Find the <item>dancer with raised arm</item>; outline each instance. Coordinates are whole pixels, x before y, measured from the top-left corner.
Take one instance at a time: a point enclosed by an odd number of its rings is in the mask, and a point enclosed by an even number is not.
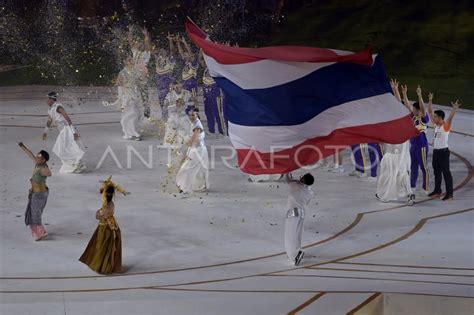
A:
[[[30,228],[33,238],[38,241],[47,237],[48,235],[42,223],[42,214],[47,202],[49,193],[49,189],[46,184],[46,179],[52,175],[47,163],[49,156],[48,152],[42,150],[35,155],[20,141],[19,146],[35,164],[33,174],[30,180],[31,184],[31,188],[29,191],[27,208],[25,214],[25,224]]]
[[[428,196],[435,198],[439,198],[442,193],[441,184],[443,177],[445,182],[446,192],[442,200],[444,201],[453,199],[453,181],[450,169],[450,152],[448,142],[449,135],[451,128],[453,119],[461,104],[458,100],[451,102],[452,108],[449,116],[445,122],[445,112],[442,110],[437,110],[433,111],[432,101],[433,97],[433,93],[429,93],[429,103],[428,112],[434,125],[434,146],[432,163],[435,179],[435,188]]]

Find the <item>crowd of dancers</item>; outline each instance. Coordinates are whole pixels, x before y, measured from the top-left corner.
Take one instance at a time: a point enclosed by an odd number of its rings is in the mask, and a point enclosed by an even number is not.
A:
[[[117,106],[121,108],[121,123],[124,140],[141,141],[143,136],[139,131],[139,120],[154,115],[149,100],[149,64],[151,57],[155,58],[156,73],[154,77],[157,88],[160,116],[166,128],[162,140],[164,146],[172,150],[173,156],[167,167],[177,167],[175,182],[183,198],[194,192],[209,190],[209,159],[205,141],[205,129],[199,117],[198,96],[202,90],[208,132],[226,134],[226,124],[223,105],[225,97],[205,66],[202,54],[193,50],[182,36],[167,34],[168,50],[154,48],[147,30],[142,28],[141,35],[136,34],[137,28],[131,28],[127,38],[131,50],[117,79],[118,97],[114,103],[103,102],[108,106]],[[384,144],[374,143],[354,145],[352,149],[356,167],[349,175],[372,178],[377,181],[376,198],[384,203],[404,197],[411,206],[415,200],[415,190],[420,168],[423,177],[422,188],[430,198],[442,197],[441,183],[444,178],[446,190],[442,200],[453,199],[453,182],[450,170],[448,138],[454,116],[460,105],[459,101],[452,102],[452,109],[448,118],[442,110],[433,110],[433,93],[428,93],[428,107],[424,103],[421,88],[416,89],[418,100],[412,104],[408,99],[406,85],[401,86],[401,95],[397,80],[390,80],[393,94],[408,110],[420,134],[402,144]],[[95,214],[99,224],[80,260],[98,273],[113,273],[121,271],[121,236],[119,227],[114,218],[115,207],[113,199],[116,192],[127,194],[125,190],[113,182],[110,177],[104,180],[101,188],[102,206]],[[249,181],[285,180],[289,186],[289,191],[285,229],[285,246],[288,257],[297,266],[304,255],[301,245],[305,210],[313,195],[311,188],[315,178],[309,173],[296,180],[289,174],[264,175],[250,176]],[[85,151],[78,132],[63,106],[57,102],[59,94],[52,92],[47,95],[48,119],[43,136],[45,140],[54,121],[60,131],[52,150],[62,163],[59,173],[82,173],[86,167],[82,160]],[[24,221],[35,240],[42,240],[48,235],[42,223],[42,215],[49,193],[45,180],[52,174],[48,166],[49,154],[44,149],[35,154],[20,141],[19,146],[35,163]],[[426,133],[430,120],[434,128],[434,138],[432,160],[435,182],[435,188],[429,194],[428,143]],[[342,170],[342,157],[338,152],[334,157],[334,169],[338,172]],[[198,67],[203,67],[202,86],[197,83]]]

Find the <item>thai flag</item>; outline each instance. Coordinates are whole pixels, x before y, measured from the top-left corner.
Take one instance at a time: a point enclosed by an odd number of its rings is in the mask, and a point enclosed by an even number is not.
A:
[[[188,19],[186,29],[192,41],[203,50],[204,59],[212,76],[225,93],[226,99],[224,112],[229,122],[229,137],[237,152],[238,161],[241,171],[252,174],[269,174],[286,173],[305,166],[314,164],[320,159],[335,153],[335,147],[363,143],[401,143],[418,134],[406,109],[393,95],[381,59],[368,50],[357,53],[328,49],[298,46],[287,46],[256,48],[229,47],[211,42],[206,34]]]

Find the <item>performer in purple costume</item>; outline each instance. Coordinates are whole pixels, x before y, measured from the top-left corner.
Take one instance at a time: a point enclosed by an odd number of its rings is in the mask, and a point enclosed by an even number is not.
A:
[[[370,168],[370,175],[373,179],[377,177],[377,168],[383,156],[383,146],[378,143],[370,143],[368,144],[360,144],[351,146],[352,151],[354,156],[355,164],[355,171],[349,175],[352,175],[361,177],[365,176],[365,172]],[[368,150],[368,158],[367,156],[367,152]]]
[[[185,37],[181,37],[177,42],[178,51],[182,58],[186,62],[182,70],[182,84],[184,89],[191,92],[192,97],[197,98],[197,90],[198,86],[197,81],[197,71],[199,63],[197,58],[184,38]],[[183,47],[179,44],[182,43]]]
[[[218,87],[216,83],[210,75],[208,69],[205,69],[203,76],[203,87],[204,105],[205,113],[207,120],[208,129],[210,133],[215,134],[215,126],[217,122],[218,132],[221,134],[225,134],[223,126],[224,118],[223,120],[222,103],[222,97],[220,88]]]
[[[175,49],[173,43],[173,39],[170,34],[168,34],[169,46],[170,51],[168,56],[164,49],[160,49],[158,55],[155,56],[156,64],[156,76],[158,97],[160,105],[162,112],[162,117],[165,121],[168,117],[167,106],[165,106],[164,101],[166,97],[170,90],[170,87],[174,80],[173,77],[173,72],[175,67],[174,54]]]
[[[410,177],[411,187],[413,190],[416,186],[419,168],[421,168],[423,176],[423,190],[428,193],[429,174],[427,161],[428,159],[428,143],[426,135],[427,125],[429,121],[429,116],[425,109],[420,86],[417,87],[416,91],[419,101],[412,104],[411,106],[407,96],[407,87],[405,84],[402,89],[404,104],[411,113],[413,123],[420,133],[416,136],[410,139],[410,146],[411,166]]]

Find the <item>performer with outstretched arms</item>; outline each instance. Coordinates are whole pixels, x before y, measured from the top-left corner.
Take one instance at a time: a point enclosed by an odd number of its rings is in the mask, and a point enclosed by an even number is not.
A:
[[[174,48],[173,39],[168,32],[169,52],[163,49],[159,49],[158,53],[155,57],[156,65],[156,76],[158,97],[162,113],[162,119],[165,120],[168,118],[167,106],[165,104],[165,99],[168,93],[170,92],[173,81],[173,73],[175,66],[175,61],[173,56],[173,52]]]
[[[42,223],[42,214],[47,202],[49,193],[49,189],[46,184],[46,179],[52,175],[47,163],[49,156],[48,152],[42,150],[35,155],[34,155],[30,149],[25,146],[21,141],[19,146],[35,164],[35,166],[31,180],[31,188],[29,191],[27,208],[25,214],[25,224],[30,228],[33,238],[38,241],[47,237],[48,235]]]
[[[450,169],[450,161],[449,163],[450,152],[448,144],[448,139],[452,124],[453,119],[461,104],[458,100],[451,102],[452,110],[447,120],[444,120],[445,114],[443,110],[437,110],[433,111],[432,103],[433,93],[429,93],[429,101],[428,112],[434,125],[434,145],[432,163],[435,179],[435,188],[428,196],[435,198],[439,198],[442,193],[441,186],[442,178],[444,178],[446,190],[446,192],[442,200],[445,201],[453,198],[453,181]]]
[[[47,132],[51,127],[53,120],[56,122],[57,126],[60,131],[53,148],[53,152],[61,159],[62,165],[60,169],[60,173],[80,173],[85,169],[85,165],[81,160],[84,154],[82,147],[79,142],[80,136],[75,127],[73,126],[70,118],[61,104],[56,102],[58,96],[56,92],[50,92],[48,95],[47,103],[49,107],[48,114],[49,116],[48,121],[43,134],[43,140],[47,140]]]
[[[429,115],[425,111],[425,109],[420,86],[417,87],[416,92],[419,100],[411,105],[407,95],[407,86],[402,84],[403,103],[411,113],[413,121],[420,134],[410,139],[410,146],[411,168],[410,176],[411,182],[411,188],[415,190],[418,177],[418,171],[420,167],[423,175],[423,190],[428,193],[429,178],[428,163],[427,165],[428,157],[428,141],[426,135],[427,126],[429,121]]]
[[[177,38],[177,45],[179,53],[181,57],[185,62],[184,66],[182,70],[182,84],[184,89],[190,91],[193,98],[195,99],[197,96],[197,90],[198,86],[197,81],[197,71],[199,63],[197,58],[186,41],[184,37]]]

